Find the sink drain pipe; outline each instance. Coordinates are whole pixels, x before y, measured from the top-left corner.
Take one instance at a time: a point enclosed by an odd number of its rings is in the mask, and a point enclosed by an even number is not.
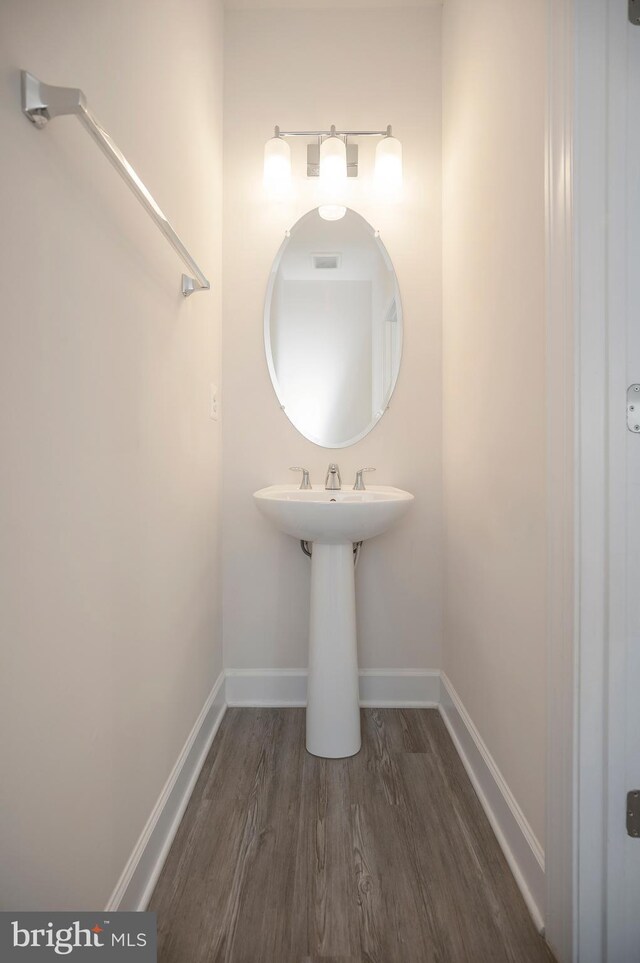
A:
[[[301,551],[310,559],[312,556],[312,543],[305,540],[300,540]],[[360,555],[362,545],[362,541],[359,541],[353,544],[354,567],[357,566]]]

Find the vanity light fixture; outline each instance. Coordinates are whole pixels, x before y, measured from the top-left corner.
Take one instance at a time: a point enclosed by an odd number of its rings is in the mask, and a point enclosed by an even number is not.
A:
[[[318,177],[320,181],[320,204],[318,209],[320,216],[327,220],[338,220],[346,214],[346,207],[343,203],[347,177],[358,177],[358,145],[349,142],[349,138],[367,137],[371,136],[381,138],[376,150],[374,180],[377,190],[389,196],[398,196],[402,186],[402,144],[393,134],[390,124],[385,130],[372,131],[344,130],[337,131],[334,125],[328,130],[304,131],[281,131],[278,126],[265,147],[264,184],[270,194],[281,196],[288,191],[291,177],[290,151],[284,139],[290,137],[304,137],[313,142],[307,144],[307,177]]]
[[[392,136],[392,130],[390,125],[385,136],[380,140],[376,147],[375,168],[374,174],[376,187],[392,196],[397,196],[402,189],[403,178],[402,161],[402,145],[400,141]]]
[[[347,151],[346,140],[336,134],[335,126],[331,126],[330,135],[321,141],[319,149],[319,174],[321,189],[332,191],[337,191],[345,188],[347,176]]]
[[[290,148],[280,133],[279,129],[276,125],[273,137],[266,142],[264,153],[264,187],[270,197],[277,200],[286,196],[290,189],[291,177],[291,153]]]
[[[319,151],[319,171],[320,193],[323,201],[317,210],[322,218],[329,221],[338,220],[346,215],[346,207],[337,202],[343,199],[347,180],[347,154],[346,135],[344,140],[335,133],[335,126],[331,126],[330,135],[320,142]]]

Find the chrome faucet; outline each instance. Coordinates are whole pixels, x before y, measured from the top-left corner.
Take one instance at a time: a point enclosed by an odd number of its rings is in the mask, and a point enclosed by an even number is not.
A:
[[[357,491],[362,491],[366,490],[363,477],[363,473],[367,472],[371,472],[377,469],[369,467],[367,468],[362,468],[356,472],[356,477],[353,489]]]
[[[300,490],[309,490],[313,488],[310,482],[309,472],[306,468],[300,467],[291,467],[290,470],[295,471],[302,472],[302,478],[300,486],[299,485]]]
[[[328,467],[327,474],[325,480],[325,490],[336,491],[341,490],[341,478],[338,464],[332,463]]]

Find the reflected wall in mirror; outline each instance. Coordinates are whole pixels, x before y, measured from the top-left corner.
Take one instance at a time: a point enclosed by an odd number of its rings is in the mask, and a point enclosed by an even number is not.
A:
[[[363,438],[383,416],[397,381],[402,349],[402,313],[397,279],[389,256],[373,228],[359,215],[350,209],[339,221],[325,221],[313,209],[295,224],[276,256],[269,281],[265,309],[265,349],[272,382],[282,408],[297,430],[312,442],[327,448],[343,448]]]

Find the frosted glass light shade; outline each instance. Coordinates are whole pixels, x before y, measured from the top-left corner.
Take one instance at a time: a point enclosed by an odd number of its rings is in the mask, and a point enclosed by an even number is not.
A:
[[[399,140],[391,136],[386,136],[379,141],[376,148],[375,167],[375,182],[377,190],[390,196],[397,196],[402,190],[403,180],[402,157],[402,145]]]
[[[319,178],[321,195],[328,200],[334,201],[340,199],[346,186],[347,174],[347,164],[346,145],[344,141],[335,134],[326,138],[320,146],[320,163]]]
[[[289,145],[283,137],[275,136],[266,142],[264,154],[264,170],[263,181],[266,192],[270,197],[277,198],[286,196],[290,189],[291,181],[291,154]]]

